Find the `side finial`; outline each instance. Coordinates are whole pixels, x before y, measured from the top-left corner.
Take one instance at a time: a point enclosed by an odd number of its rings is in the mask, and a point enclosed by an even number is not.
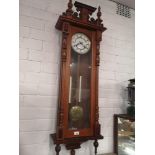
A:
[[[72,6],[73,8],[72,0],[69,0],[68,5],[68,10],[67,8],[66,13],[69,17],[70,16],[73,14]]]
[[[101,15],[102,15],[101,11],[101,7],[99,5],[97,15],[97,23],[99,26],[102,22]]]

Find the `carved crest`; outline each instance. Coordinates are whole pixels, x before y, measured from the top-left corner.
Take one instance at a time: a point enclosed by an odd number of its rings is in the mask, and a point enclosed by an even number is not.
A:
[[[77,10],[73,11],[73,7],[72,0],[69,0],[68,7],[66,11],[60,16],[56,24],[56,28],[60,30],[64,29],[63,28],[63,22],[69,22],[75,24],[73,25],[78,25],[84,27],[102,31],[102,32],[106,30],[107,29],[103,26],[101,16],[102,15],[100,6],[98,7],[97,18],[95,19],[92,17],[91,16],[96,10],[96,8],[79,2],[75,1],[74,5],[76,9]]]

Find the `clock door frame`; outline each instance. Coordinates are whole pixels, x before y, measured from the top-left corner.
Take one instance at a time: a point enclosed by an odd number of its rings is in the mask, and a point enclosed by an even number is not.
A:
[[[96,40],[93,38],[96,38],[96,32],[81,28],[82,27],[76,27],[71,25],[70,28],[70,32],[68,36],[67,42],[68,46],[67,51],[68,58],[67,56],[68,61],[66,62],[67,64],[65,70],[66,68],[66,82],[67,82],[65,90],[68,94],[66,95],[67,99],[65,101],[67,102],[63,102],[65,108],[64,109],[64,138],[68,138],[86,136],[93,136],[94,134],[94,125],[95,117],[94,119],[95,113],[95,105],[96,101],[95,94],[97,90],[96,87],[97,89],[96,83],[93,81],[96,81],[96,76],[97,76],[95,60],[96,60]],[[91,80],[90,86],[91,84],[90,93],[90,128],[81,129],[73,130],[69,130],[68,127],[68,113],[69,89],[70,68],[71,56],[71,44],[72,36],[76,33],[82,33],[84,34],[90,39],[91,43]],[[74,132],[77,131],[81,134],[77,135],[74,135]]]

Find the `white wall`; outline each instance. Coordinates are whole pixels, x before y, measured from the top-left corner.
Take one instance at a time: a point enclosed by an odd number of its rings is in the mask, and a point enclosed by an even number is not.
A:
[[[55,132],[55,126],[57,102],[57,95],[59,64],[61,33],[55,29],[55,24],[59,16],[67,7],[68,0],[20,0],[20,155],[53,155],[55,154],[53,142],[50,139],[49,134]],[[100,121],[102,128],[102,133],[105,138],[100,141],[99,153],[104,153],[112,152],[113,146],[113,121],[112,121],[114,113],[121,113],[125,112],[125,108],[127,101],[127,93],[126,88],[127,84],[127,80],[134,77],[134,11],[131,9],[131,18],[126,18],[116,14],[116,3],[106,0],[79,0],[79,1],[96,7],[100,4],[103,14],[104,25],[108,28],[103,34],[103,39],[101,43],[101,56],[99,86]],[[93,143],[90,141],[82,144],[82,149],[76,151],[78,155],[93,155]],[[60,155],[66,155],[70,153],[63,146]]]

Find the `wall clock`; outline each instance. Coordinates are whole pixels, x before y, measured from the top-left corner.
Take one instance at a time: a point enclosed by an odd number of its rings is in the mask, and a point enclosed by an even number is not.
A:
[[[96,8],[76,1],[74,4],[76,11],[72,10],[73,5],[71,0],[69,0],[68,7],[66,11],[59,17],[55,27],[62,32],[61,64],[60,71],[60,78],[59,97],[57,118],[56,133],[51,135],[53,140],[56,145],[56,154],[58,155],[61,149],[60,144],[65,144],[67,149],[71,151],[71,155],[75,155],[75,149],[80,148],[80,144],[88,140],[94,140],[95,154],[97,153],[98,139],[103,139],[103,137],[100,133],[99,115],[98,98],[98,75],[99,59],[100,51],[99,53],[100,42],[102,38],[102,32],[106,30],[102,23],[101,16],[101,11],[99,6],[97,13],[97,20],[90,16],[95,12]]]

